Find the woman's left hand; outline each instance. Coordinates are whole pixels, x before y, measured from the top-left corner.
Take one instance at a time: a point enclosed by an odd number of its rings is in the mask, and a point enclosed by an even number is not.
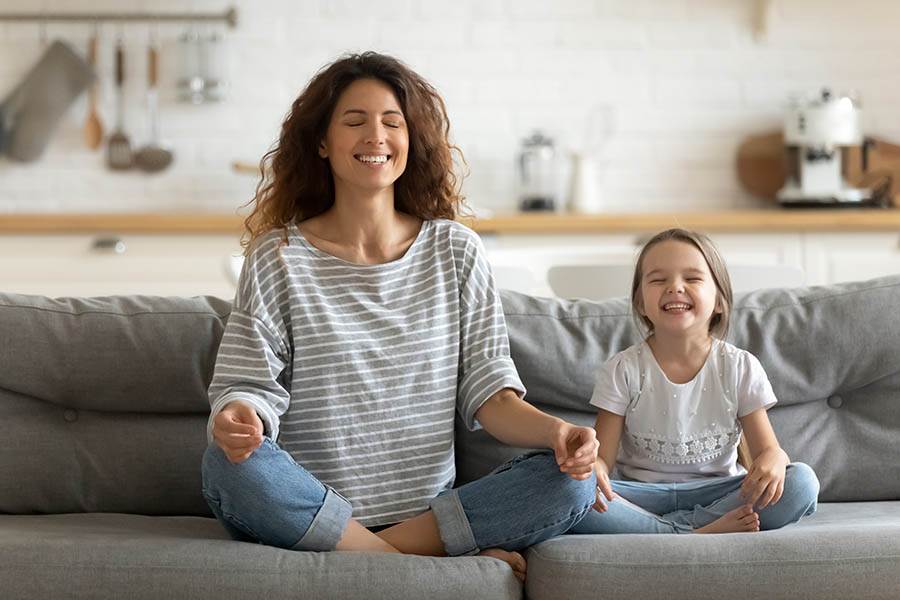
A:
[[[783,493],[786,467],[789,461],[785,452],[779,447],[764,451],[759,456],[755,458],[741,486],[741,494],[743,499],[752,504],[758,509],[762,509],[771,504],[777,503]]]
[[[560,471],[566,473],[576,480],[584,480],[592,477],[594,461],[596,460],[599,445],[594,428],[576,426],[564,421],[560,420],[555,427],[553,448]]]

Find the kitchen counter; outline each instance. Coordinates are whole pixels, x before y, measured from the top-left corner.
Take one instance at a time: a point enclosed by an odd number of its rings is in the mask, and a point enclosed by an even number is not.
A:
[[[749,233],[802,231],[837,232],[900,231],[900,209],[790,209],[715,211],[675,213],[628,213],[595,215],[535,213],[510,213],[474,220],[462,217],[463,222],[482,234],[577,234],[635,232],[652,232],[676,226],[711,232]],[[113,233],[200,234],[241,234],[243,217],[235,214],[217,213],[170,213],[148,214],[117,213],[91,214],[0,214],[0,234],[48,234],[109,232]]]

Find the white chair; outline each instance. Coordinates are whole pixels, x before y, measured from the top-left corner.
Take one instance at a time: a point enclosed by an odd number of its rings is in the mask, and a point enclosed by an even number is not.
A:
[[[525,266],[513,265],[492,265],[492,269],[497,288],[511,290],[522,293],[537,296],[552,296],[553,292],[546,284],[542,277],[540,277],[531,269]]]
[[[630,265],[555,265],[548,268],[547,279],[555,295],[565,298],[582,298],[592,300],[599,300],[630,295],[634,267]],[[805,275],[803,270],[798,267],[787,265],[736,265],[728,267],[733,290],[736,293],[771,287],[797,287],[805,284]]]

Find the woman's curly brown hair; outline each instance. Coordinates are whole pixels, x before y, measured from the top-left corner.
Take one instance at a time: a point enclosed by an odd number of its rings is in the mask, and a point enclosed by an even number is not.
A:
[[[260,165],[262,175],[253,198],[247,205],[255,205],[244,222],[245,230],[242,242],[245,252],[249,252],[252,242],[262,234],[280,228],[286,233],[287,227],[323,213],[333,205],[335,192],[329,161],[318,154],[339,97],[350,84],[359,79],[375,79],[388,85],[395,95],[407,122],[409,137],[409,150],[406,168],[394,185],[395,209],[426,220],[439,218],[454,219],[463,201],[459,188],[461,180],[454,171],[453,154],[457,154],[465,166],[461,151],[449,142],[449,121],[444,102],[434,87],[402,62],[392,57],[374,52],[347,55],[322,68],[293,103],[290,111],[283,123],[278,143],[261,158]]]

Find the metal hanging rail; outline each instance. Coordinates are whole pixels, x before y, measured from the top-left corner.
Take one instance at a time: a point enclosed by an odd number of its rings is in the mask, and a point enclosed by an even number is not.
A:
[[[85,22],[89,23],[106,22],[135,22],[139,21],[148,22],[224,22],[234,29],[237,24],[237,10],[233,6],[222,13],[151,13],[147,12],[133,13],[72,13],[68,14],[56,13],[0,13],[0,21],[37,22]]]

